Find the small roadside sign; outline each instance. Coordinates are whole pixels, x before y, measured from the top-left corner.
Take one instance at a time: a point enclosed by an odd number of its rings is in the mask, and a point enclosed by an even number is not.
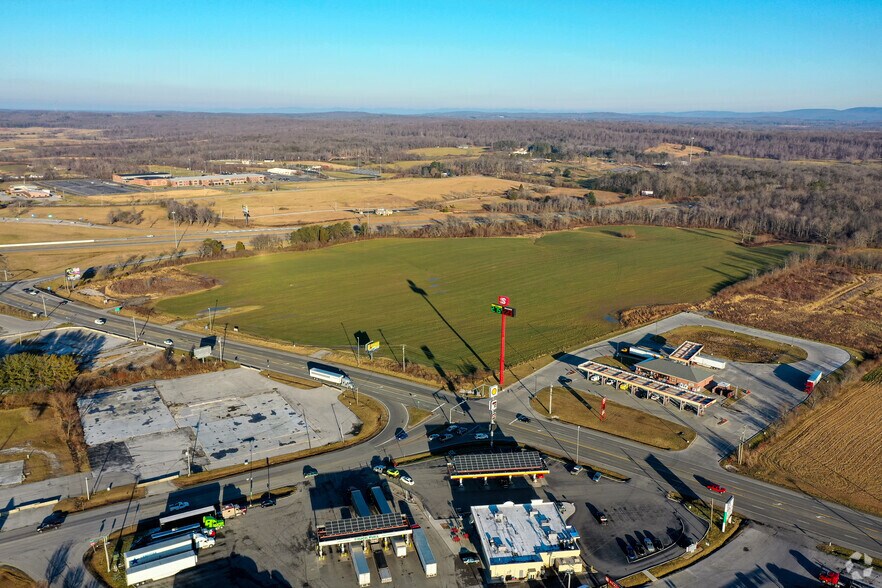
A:
[[[498,395],[499,390],[499,386],[498,385],[494,385],[490,387],[489,392],[490,397],[492,398]]]
[[[498,400],[494,398],[489,401],[489,407],[491,412],[495,412],[497,410],[497,406]]]

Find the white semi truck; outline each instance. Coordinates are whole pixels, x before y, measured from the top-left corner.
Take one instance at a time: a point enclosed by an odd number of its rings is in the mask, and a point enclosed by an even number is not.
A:
[[[344,373],[323,368],[315,367],[310,367],[309,372],[310,378],[320,381],[330,383],[336,386],[349,389],[353,389],[354,385],[351,379]]]

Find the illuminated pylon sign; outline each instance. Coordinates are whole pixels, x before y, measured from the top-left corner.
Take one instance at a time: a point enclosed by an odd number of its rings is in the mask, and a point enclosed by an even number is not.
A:
[[[504,386],[504,376],[505,366],[504,362],[505,350],[505,331],[506,317],[516,317],[516,308],[509,306],[510,300],[507,296],[499,296],[497,302],[491,305],[491,311],[501,315],[501,335],[500,352],[499,385],[501,390]]]
[[[499,314],[512,317],[516,316],[516,309],[508,306],[504,306],[497,304],[491,304],[491,311],[497,314]]]

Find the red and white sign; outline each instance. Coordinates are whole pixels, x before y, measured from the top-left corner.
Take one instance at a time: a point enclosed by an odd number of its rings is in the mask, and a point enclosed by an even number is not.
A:
[[[621,586],[611,578],[609,576],[605,576],[605,579],[607,583],[608,588],[621,588]]]
[[[601,420],[605,420],[606,408],[606,397],[602,398],[600,416]]]
[[[504,296],[499,296],[498,299],[498,303],[503,306],[505,306],[509,304],[510,300],[508,297]]]
[[[489,408],[491,412],[495,412],[497,409],[498,403],[497,399],[494,398],[489,401]]]

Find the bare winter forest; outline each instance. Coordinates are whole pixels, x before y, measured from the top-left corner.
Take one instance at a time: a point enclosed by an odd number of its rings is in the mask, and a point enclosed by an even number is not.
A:
[[[87,177],[109,178],[112,172],[137,170],[155,164],[215,172],[245,170],[245,165],[223,165],[218,160],[280,161],[303,160],[345,160],[354,164],[380,166],[394,162],[426,159],[426,155],[408,150],[463,144],[488,147],[479,157],[449,157],[433,165],[419,165],[395,171],[401,175],[486,175],[522,182],[585,189],[586,197],[550,198],[539,193],[509,192],[510,201],[487,206],[487,211],[520,214],[532,227],[559,228],[576,223],[640,223],[721,227],[740,231],[744,239],[773,238],[862,247],[879,245],[882,240],[882,130],[864,126],[763,126],[705,121],[668,123],[540,118],[536,119],[428,117],[354,114],[298,115],[247,115],[191,113],[85,113],[0,111],[0,127],[8,129],[35,127],[95,130],[75,141],[36,141],[23,157],[49,179],[60,170]],[[619,192],[626,198],[650,190],[669,205],[662,207],[597,206],[587,195],[592,189]],[[645,151],[661,144],[690,144],[707,151],[688,165],[682,160],[668,162],[669,154]],[[616,167],[595,173],[576,175],[570,173],[586,158],[614,163]],[[454,227],[453,233],[494,234],[500,227],[491,220],[488,226]],[[536,161],[547,162],[555,169],[538,174]],[[512,157],[512,150],[527,147],[529,157]]]

